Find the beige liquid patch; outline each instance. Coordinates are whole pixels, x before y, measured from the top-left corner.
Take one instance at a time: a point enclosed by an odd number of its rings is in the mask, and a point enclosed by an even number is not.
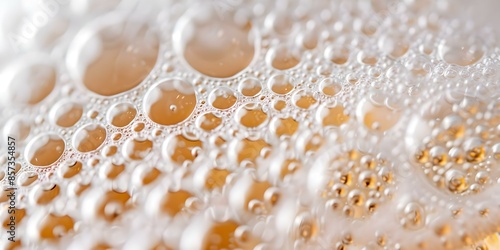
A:
[[[191,114],[195,108],[197,103],[197,98],[193,88],[190,84],[181,80],[171,79],[162,82],[151,89],[145,99],[145,106],[149,117],[152,121],[161,125],[175,125],[187,119]]]
[[[132,122],[136,116],[137,112],[135,108],[132,105],[128,104],[119,104],[112,109],[111,109],[108,116],[111,121],[111,124],[117,127],[122,127],[126,126]]]
[[[60,138],[56,136],[48,135],[38,137],[38,139],[34,141],[31,147],[27,153],[31,164],[38,167],[47,167],[56,162],[62,155],[65,149],[65,142]]]
[[[63,103],[56,111],[55,118],[55,122],[58,126],[65,127],[71,127],[77,123],[80,119],[82,117],[83,111],[83,106],[79,104],[75,103]]]
[[[104,19],[102,23],[97,22],[90,24],[87,28],[87,32],[95,32],[90,36],[86,33],[81,33],[73,42],[70,56],[68,57],[68,61],[75,77],[82,81],[84,86],[89,90],[97,94],[104,96],[112,96],[134,88],[141,83],[153,68],[157,59],[159,48],[159,42],[157,37],[152,32],[147,25],[135,20],[129,20],[125,17],[117,16],[109,16],[109,19]]]
[[[84,127],[78,132],[75,134],[74,141],[74,145],[77,150],[84,153],[96,150],[98,148],[102,145],[106,138],[107,134],[106,129],[100,125],[91,124]]]
[[[301,59],[299,52],[285,46],[275,47],[274,49],[269,51],[267,56],[268,64],[274,68],[280,70],[287,70],[293,68],[299,64]]]
[[[255,48],[256,38],[255,34],[252,30],[252,24],[250,20],[238,20],[229,13],[224,13],[221,15],[214,10],[207,9],[209,11],[198,11],[189,12],[181,20],[182,25],[178,26],[176,32],[179,40],[177,46],[183,57],[191,67],[202,74],[212,77],[221,78],[225,78],[234,76],[249,66],[252,61],[256,50]]]

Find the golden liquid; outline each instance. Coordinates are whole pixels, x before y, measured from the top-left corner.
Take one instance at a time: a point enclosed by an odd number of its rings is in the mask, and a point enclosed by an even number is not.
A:
[[[213,93],[213,97],[212,106],[218,109],[227,109],[231,107],[236,103],[237,99],[235,95],[229,90],[225,90],[224,89],[217,91],[217,90]]]
[[[281,119],[280,118],[278,127],[276,129],[276,134],[279,136],[286,135],[290,136],[294,134],[297,131],[299,123],[292,118],[287,118],[285,119]]]
[[[294,88],[294,85],[291,78],[285,75],[279,75],[274,77],[269,81],[269,83],[270,87],[273,92],[277,94],[281,94],[282,95],[290,93]]]
[[[125,153],[127,157],[133,160],[141,160],[147,157],[147,155],[151,152],[153,144],[153,142],[149,140],[144,140],[142,141],[134,139],[134,140],[128,142],[128,144],[126,147],[126,153]]]
[[[140,26],[139,24],[127,23],[117,25],[109,28],[114,33],[107,33],[110,31],[104,30],[98,34],[101,44],[101,50],[95,58],[86,65],[84,65],[85,69],[82,79],[84,86],[94,93],[105,96],[110,96],[118,94],[136,87],[149,73],[156,63],[159,45],[156,37],[147,34],[148,30],[146,26]],[[138,29],[137,34],[130,34],[126,32],[129,30]]]
[[[270,58],[271,64],[272,67],[279,70],[285,70],[290,69],[298,65],[300,61],[300,57],[297,53],[296,51],[291,51],[289,48],[285,47],[278,47],[271,56]]]
[[[240,124],[248,128],[253,128],[257,127],[261,125],[266,121],[267,121],[268,115],[264,112],[262,110],[260,106],[261,105],[252,104],[248,104],[242,108],[239,112],[240,118],[239,120]]]
[[[61,139],[56,139],[50,138],[42,145],[36,148],[32,149],[34,152],[30,159],[30,163],[36,166],[45,167],[50,165],[56,162],[62,155],[65,149],[65,142]]]
[[[135,117],[137,113],[136,109],[131,106],[125,104],[123,105],[118,105],[113,111],[112,109],[111,118],[111,124],[117,127],[122,127],[126,126],[132,122]]]
[[[238,163],[240,163],[244,160],[249,160],[253,162],[255,162],[258,157],[260,156],[261,152],[265,147],[269,147],[271,145],[267,144],[264,140],[257,140],[253,141],[248,139],[245,139],[238,143],[238,153],[237,157]]]
[[[261,92],[262,88],[261,83],[256,79],[249,78],[247,79],[246,79],[240,83],[240,92],[245,96],[251,97],[255,96]]]
[[[208,113],[200,117],[200,127],[204,130],[208,132],[213,130],[220,126],[222,123],[222,119],[219,117],[218,117],[212,113]]]
[[[170,144],[171,148],[168,150],[168,154],[171,159],[178,164],[182,165],[181,164],[186,161],[192,161],[198,156],[192,153],[193,148],[201,148],[203,145],[201,141],[197,140],[192,140],[182,135],[179,135],[174,138]]]
[[[106,138],[107,133],[105,129],[101,126],[97,125],[89,125],[91,126],[84,127],[81,131],[76,134],[75,145],[78,151],[83,152],[88,152],[93,151],[100,147],[103,143]]]
[[[325,107],[325,111],[326,111],[324,115],[322,115],[322,122],[323,126],[337,126],[337,127],[349,121],[350,117],[349,116],[345,114],[345,110],[344,109],[341,105],[336,105],[338,106],[330,107],[332,108]]]
[[[312,95],[308,94],[303,94],[305,95],[302,95],[297,99],[295,103],[297,107],[305,109],[309,109],[314,106],[317,102],[317,101]]]
[[[78,174],[81,171],[82,167],[82,163],[78,161],[73,164],[65,164],[60,168],[60,172],[64,178],[71,178]]]
[[[249,21],[243,24],[232,23],[228,17],[222,18],[213,13],[205,20],[196,20],[196,16],[188,23],[186,29],[189,27],[194,27],[199,31],[187,37],[183,49],[183,56],[190,66],[202,74],[212,77],[224,78],[234,76],[248,66],[252,61],[255,52],[252,29],[252,23]]]
[[[168,192],[168,193],[164,199],[161,204],[161,207],[162,211],[172,217],[174,216],[182,210],[185,206],[185,201],[193,195],[188,192],[183,190],[179,190],[179,191],[172,192]]]
[[[156,88],[155,88],[151,94],[151,99],[146,99],[147,104],[148,115],[150,119],[159,124],[166,125],[175,125],[187,119],[191,114],[195,108],[197,99],[192,87],[186,83],[174,80],[163,83]]]
[[[63,127],[71,127],[77,123],[80,119],[83,113],[83,108],[81,105],[72,103],[67,106],[63,107],[59,110],[60,114],[57,115],[56,122],[57,125]]]
[[[359,112],[364,125],[368,128],[378,131],[385,131],[391,128],[398,122],[401,115],[400,113],[392,110],[385,106],[373,104],[371,101],[366,101],[360,108]]]

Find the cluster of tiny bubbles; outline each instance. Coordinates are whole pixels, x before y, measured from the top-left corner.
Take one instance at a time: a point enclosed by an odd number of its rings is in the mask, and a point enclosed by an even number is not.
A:
[[[486,28],[451,18],[448,8],[454,1],[335,0],[305,1],[292,0],[278,1],[122,0],[105,2],[53,0],[41,5],[28,5],[21,1],[4,5],[13,11],[0,18],[0,38],[0,134],[16,138],[16,242],[0,241],[1,249],[398,249],[500,249],[500,179],[500,40]],[[0,143],[1,221],[6,229],[9,192],[7,146],[5,139]],[[35,28],[27,38],[23,19]],[[9,238],[5,230],[0,231],[1,238]],[[45,20],[32,19],[44,13]]]

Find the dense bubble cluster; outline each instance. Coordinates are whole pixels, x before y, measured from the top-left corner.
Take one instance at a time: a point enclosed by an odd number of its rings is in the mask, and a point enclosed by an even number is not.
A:
[[[407,146],[414,151],[414,161],[416,165],[420,166],[431,182],[435,183],[439,188],[447,189],[453,193],[460,194],[466,194],[477,193],[498,180],[500,169],[496,168],[500,164],[496,147],[500,141],[498,130],[500,120],[497,97],[490,98],[486,95],[480,97],[469,95],[460,91],[446,91],[439,101],[432,101],[423,105],[420,114],[413,117],[408,127],[407,138]],[[418,128],[419,134],[412,132]],[[433,122],[426,122],[427,118]]]
[[[1,19],[0,37],[22,36],[22,24],[7,20],[31,20],[42,12],[50,20],[38,25],[31,36],[0,43],[0,127],[3,137],[16,137],[17,242],[6,241],[6,230],[0,231],[1,249],[420,249],[500,249],[500,76],[500,35],[487,28],[454,17],[454,1],[337,0],[333,1],[230,1],[169,0],[67,1],[53,1],[31,6],[21,1],[4,5],[13,11]],[[0,220],[6,228],[9,195],[7,144],[3,140],[0,144]]]

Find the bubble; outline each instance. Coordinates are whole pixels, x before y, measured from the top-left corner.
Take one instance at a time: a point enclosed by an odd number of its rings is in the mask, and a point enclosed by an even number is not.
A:
[[[280,111],[284,110],[285,109],[287,105],[285,101],[281,100],[277,100],[274,102],[274,106],[273,106],[275,110]]]
[[[266,59],[268,65],[278,70],[287,70],[291,69],[295,67],[299,64],[301,60],[301,56],[299,51],[295,48],[291,48],[284,45],[282,45],[273,48],[267,52]]]
[[[438,146],[434,146],[429,152],[429,154],[431,158],[432,163],[436,165],[443,166],[447,163],[448,157],[448,156],[444,148]]]
[[[69,101],[63,101],[56,105],[53,110],[52,116],[55,124],[61,127],[68,128],[73,126],[79,121],[82,116],[83,112],[83,107],[81,104]]]
[[[61,165],[58,171],[63,178],[69,179],[78,175],[82,169],[83,165],[80,161],[76,161],[73,163],[69,162]]]
[[[249,227],[242,225],[244,226],[240,226],[235,230],[234,235],[236,242],[239,245],[244,245],[250,243],[253,239],[252,240],[253,236],[252,233]]]
[[[101,150],[103,156],[108,157],[114,156],[117,153],[118,149],[115,145],[107,145],[109,146],[105,146],[102,150],[102,152]]]
[[[156,64],[159,50],[159,40],[145,21],[133,16],[128,16],[123,13],[115,12],[100,17],[87,24],[76,36],[68,49],[67,64],[71,74],[74,78],[82,83],[84,87],[96,94],[104,96],[113,96],[135,88],[146,78]]]
[[[401,116],[400,112],[392,110],[384,104],[376,104],[371,100],[365,99],[359,103],[356,111],[356,115],[359,120],[369,129],[382,132],[391,129],[399,120]]]
[[[30,121],[26,118],[21,116],[15,116],[7,121],[4,127],[3,131],[4,137],[8,137],[9,136],[15,138],[16,140],[23,141],[27,139],[30,134],[32,125]]]
[[[294,94],[292,98],[296,106],[303,109],[311,109],[315,107],[318,101],[317,101],[312,92],[308,92],[304,90],[300,90]]]
[[[107,191],[101,196],[93,197],[87,196],[88,201],[91,199],[100,198],[93,207],[85,207],[85,209],[94,210],[89,212],[94,219],[94,216],[100,218],[104,219],[106,221],[111,222],[119,217],[128,209],[126,205],[130,198],[130,194],[123,192],[111,191]]]
[[[343,65],[347,63],[349,59],[351,51],[347,47],[339,45],[331,45],[325,49],[324,56],[325,58],[335,64],[339,65]]]
[[[144,130],[146,125],[144,123],[140,122],[135,124],[134,123],[133,130],[136,132],[140,132]]]
[[[220,222],[216,222],[206,219],[201,219],[201,217],[195,221],[198,225],[202,225],[202,227],[188,226],[188,230],[183,233],[181,240],[181,248],[191,249],[195,248],[206,249],[224,249],[241,248],[247,244],[241,246],[237,244],[235,237],[235,231],[239,228],[240,224],[232,220],[227,220]],[[197,235],[201,240],[195,242],[188,240],[188,235]]]
[[[316,221],[313,216],[307,213],[303,213],[303,214],[298,215],[295,220],[295,224],[298,238],[302,238],[306,240],[309,240],[316,237],[319,228]]]
[[[500,143],[496,143],[498,144],[493,145],[492,149],[493,153],[495,159],[500,160]]]
[[[187,161],[193,161],[197,157],[199,152],[196,150],[200,150],[203,146],[203,143],[197,138],[193,136],[178,135],[170,138],[164,145],[165,148],[164,151],[166,153],[166,157],[170,158],[172,161],[180,165]]]
[[[299,124],[296,120],[290,117],[286,118],[276,119],[275,120],[271,122],[271,128],[278,137],[285,135],[291,136],[292,135],[298,130]]]
[[[146,158],[152,150],[153,146],[153,142],[149,140],[129,139],[124,145],[123,151],[126,157],[132,160],[142,160]]]
[[[333,105],[324,105],[318,110],[317,117],[318,122],[319,122],[324,126],[333,126],[338,127],[343,124],[349,121],[350,117],[349,115],[345,113],[345,110],[343,106],[339,104],[335,104]]]
[[[297,38],[297,42],[304,48],[308,50],[312,50],[316,48],[318,46],[320,38],[320,29],[316,26],[312,25],[312,26],[302,33],[299,34]]]
[[[103,177],[104,178],[112,180],[116,179],[125,169],[125,165],[121,164],[119,165],[111,163],[106,163],[103,165],[101,165],[100,169],[100,173]],[[105,209],[109,209],[111,207],[109,207]]]
[[[201,73],[210,77],[223,78],[233,77],[248,67],[251,63],[257,50],[259,42],[258,36],[253,27],[252,20],[244,16],[238,16],[231,12],[225,12],[222,14],[211,8],[196,8],[186,13],[178,22],[175,28],[174,35],[174,45],[177,51],[182,57],[192,68]]]
[[[15,60],[1,71],[0,72],[0,77],[1,85],[4,90],[0,96],[0,104],[6,106],[11,104],[24,105],[35,105],[41,102],[51,94],[56,85],[56,69],[49,55],[43,54],[28,54]]]
[[[406,68],[411,71],[414,75],[421,76],[423,76],[427,74],[428,72],[428,68],[426,68],[426,64],[428,63],[428,59],[424,56],[415,56],[405,64]]]
[[[34,194],[32,196],[37,204],[43,205],[48,204],[57,197],[60,193],[60,188],[58,185],[54,184],[43,184],[38,186],[34,189],[30,191]]]
[[[369,49],[365,50],[359,51],[357,56],[358,62],[368,65],[376,65],[376,64],[378,61],[377,53],[372,50],[368,50]]]
[[[137,111],[133,106],[132,104],[126,103],[121,103],[112,107],[108,112],[108,119],[113,126],[120,127],[124,127],[130,124],[134,119],[136,117]]]
[[[451,116],[447,116],[443,119],[442,126],[449,134],[454,139],[463,137],[465,130],[464,123],[463,125],[463,120],[460,116],[454,115],[449,115]]]
[[[377,33],[379,24],[377,18],[378,17],[366,17],[368,18],[360,19],[356,20],[354,24],[356,29],[357,30],[367,36],[372,36]]]
[[[411,230],[414,230],[422,228],[425,224],[426,215],[421,205],[415,202],[411,202],[407,204],[406,205],[402,212],[402,220],[401,220],[404,227]]]
[[[265,141],[261,139],[252,140],[248,139],[244,139],[242,140],[238,140],[234,142],[232,150],[236,153],[235,157],[238,164],[240,164],[245,161],[249,161],[255,163],[257,159],[261,156],[261,153],[265,150],[263,149],[267,148],[271,146]]]
[[[392,58],[398,58],[404,56],[408,51],[410,47],[410,43],[407,37],[404,35],[397,33],[389,33],[387,34],[382,36],[379,40],[378,45],[380,50]]]
[[[301,145],[305,145],[303,147],[303,149],[306,154],[309,153],[315,152],[322,148],[322,147],[325,143],[325,139],[323,138],[321,134],[317,133],[313,133],[308,135],[303,138],[300,138],[304,140]]]
[[[94,110],[90,110],[87,114],[87,116],[91,119],[96,119],[98,117],[99,113],[99,111]]]
[[[161,125],[175,125],[185,120],[190,117],[196,106],[197,102],[197,98],[193,86],[183,80],[177,79],[166,79],[154,85],[147,93],[144,99],[144,106],[149,117],[152,121]]]
[[[264,198],[265,191],[271,186],[269,182],[265,181],[261,182],[253,179],[249,176],[243,176],[235,182],[235,187],[233,187],[232,191],[229,195],[230,206],[238,211],[243,214],[248,214],[252,213],[263,214],[266,208],[263,206],[262,202]]]
[[[36,182],[38,179],[38,174],[35,172],[31,172],[24,172],[18,176],[18,182],[21,186],[28,187],[29,187],[36,184]]]
[[[227,109],[231,107],[236,103],[237,99],[237,98],[232,90],[228,88],[216,88],[210,95],[209,100],[212,106],[218,109],[222,110]]]
[[[45,240],[54,240],[59,239],[73,230],[75,221],[71,217],[67,215],[59,216],[51,213],[43,217],[39,223],[38,227],[39,233],[38,237]]]
[[[241,93],[245,96],[250,97],[256,96],[261,93],[262,87],[261,83],[258,79],[252,78],[245,78],[244,80],[240,81],[239,86],[238,88],[240,93]]]
[[[446,174],[446,180],[448,189],[453,192],[457,193],[461,193],[465,191],[468,187],[468,184],[464,174],[459,171],[455,170],[448,170]]]
[[[442,59],[448,63],[457,65],[462,66],[466,66],[474,64],[480,60],[484,56],[485,50],[483,43],[479,37],[473,35],[469,36],[461,35],[463,36],[454,36],[447,38],[440,43],[439,48],[439,54]]]
[[[500,247],[500,239],[497,233],[496,234],[492,234],[488,236],[483,240],[474,244],[475,249],[482,250],[495,249],[499,247]]]
[[[186,200],[192,196],[192,194],[184,190],[179,190],[177,191],[170,191],[165,195],[160,204],[161,210],[162,212],[167,214],[172,217],[173,217],[183,210],[185,207]]]
[[[89,124],[80,128],[75,134],[73,140],[73,145],[79,152],[85,153],[93,151],[99,148],[104,142],[106,138],[107,133],[105,128],[98,124]]]
[[[112,135],[112,139],[115,141],[117,141],[121,139],[122,138],[122,134],[120,133],[115,133]]]
[[[279,74],[272,76],[268,81],[268,86],[273,92],[277,94],[284,95],[290,93],[295,87],[295,80],[294,78],[284,74]]]
[[[485,149],[482,140],[478,138],[468,138],[464,143],[464,147],[466,154],[466,161],[468,162],[475,163],[479,163],[485,160],[486,155],[485,154]]]
[[[236,118],[239,123],[245,127],[250,128],[255,128],[263,125],[268,119],[268,115],[262,110],[262,106],[260,104],[256,103],[248,103],[240,108],[237,112],[237,114]]]
[[[54,134],[41,134],[31,140],[28,145],[26,149],[26,157],[33,166],[42,167],[47,167],[53,164],[59,160],[63,154],[65,150],[65,143],[63,139],[58,135]]]
[[[198,126],[204,130],[208,132],[209,132],[219,127],[222,123],[222,118],[212,113],[206,113],[198,118]]]
[[[135,173],[134,176],[139,176],[139,177],[141,180],[142,185],[148,185],[152,183],[159,178],[162,172],[155,167],[143,167],[141,168],[136,168],[138,169],[134,172],[138,172],[137,175]]]
[[[323,199],[328,200],[334,199],[338,200],[328,205],[333,209],[349,218],[361,219],[373,214],[381,204],[388,203],[392,198],[392,196],[382,191],[387,190],[394,186],[393,177],[392,163],[384,158],[377,158],[373,155],[361,152],[354,149],[347,148],[339,151],[333,154],[326,154],[328,151],[321,152],[323,157],[318,157],[317,164],[312,170],[314,170],[309,177],[309,186],[312,191],[320,194]],[[316,175],[325,176],[319,179],[315,179]]]
[[[221,188],[225,185],[227,177],[230,173],[229,170],[212,168],[207,174],[205,181],[205,186],[208,190],[212,190],[216,188]]]
[[[487,158],[494,158],[492,138],[487,136],[483,138],[477,136],[492,128],[487,125],[480,125],[478,119],[481,113],[485,111],[487,104],[481,102],[476,99],[466,95],[460,91],[448,91],[444,97],[446,101],[435,104],[432,99],[420,107],[419,115],[414,115],[409,125],[409,131],[419,126],[419,133],[406,133],[407,148],[414,156],[416,165],[436,187],[445,192],[463,196],[468,195],[479,195],[487,186],[491,185],[490,178],[498,178],[499,174],[497,170],[488,167]],[[485,171],[488,172],[489,177],[485,178]],[[411,146],[412,140],[416,146]]]
[[[295,27],[295,23],[292,16],[288,13],[284,12],[273,12],[275,13],[270,13],[266,18],[266,25],[279,35],[288,35],[292,33]]]

